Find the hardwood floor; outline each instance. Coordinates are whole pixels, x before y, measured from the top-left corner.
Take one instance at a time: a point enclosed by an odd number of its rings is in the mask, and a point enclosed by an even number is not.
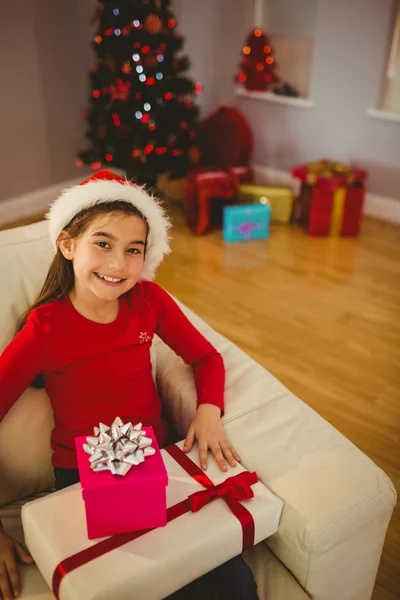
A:
[[[271,240],[238,244],[224,244],[219,231],[199,239],[183,227],[181,215],[174,209],[173,251],[158,271],[157,281],[224,335],[259,362],[353,442],[388,474],[400,494],[400,228],[366,218],[361,236],[357,239],[309,238],[297,227],[273,226]],[[373,600],[400,600],[400,507],[399,502],[390,523],[375,589]]]
[[[157,281],[224,335],[253,357],[352,441],[386,472],[400,493],[400,228],[366,219],[359,239],[312,239],[305,236],[301,229],[274,225],[270,240],[238,244],[225,244],[218,232],[198,239],[182,226],[178,215],[173,232],[173,252],[159,269]],[[400,508],[398,504],[390,524],[373,600],[398,600],[400,592]]]

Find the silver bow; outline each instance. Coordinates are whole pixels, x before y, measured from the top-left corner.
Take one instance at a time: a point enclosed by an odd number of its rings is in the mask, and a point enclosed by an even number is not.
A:
[[[89,461],[91,464],[91,469],[96,472],[110,470],[112,474],[125,476],[133,465],[138,465],[144,461],[146,457],[155,454],[155,449],[151,446],[152,442],[151,438],[146,437],[146,433],[142,428],[142,422],[134,425],[130,422],[125,424],[118,416],[110,427],[101,423],[94,430],[94,436],[90,436],[86,438],[87,443],[83,445],[84,451],[91,455]]]

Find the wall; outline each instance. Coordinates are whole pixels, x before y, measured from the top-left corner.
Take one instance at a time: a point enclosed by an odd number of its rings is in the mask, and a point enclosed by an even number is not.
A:
[[[338,160],[355,161],[370,171],[369,188],[374,194],[400,199],[400,124],[371,118],[365,114],[368,109],[379,105],[387,58],[393,12],[392,0],[320,0],[316,21],[315,56],[312,69],[310,94],[315,106],[309,109],[281,105],[235,96],[233,90],[232,75],[236,72],[244,40],[252,25],[252,0],[214,0],[214,17],[208,9],[207,17],[214,25],[210,28],[199,16],[199,3],[191,0],[180,0],[180,9],[185,17],[181,20],[182,32],[187,38],[194,64],[199,64],[203,58],[210,61],[201,68],[206,72],[214,65],[219,74],[210,81],[214,87],[207,97],[216,103],[230,102],[239,107],[247,117],[256,135],[254,163],[287,170],[294,164],[326,157]],[[214,56],[204,55],[203,42],[217,50]],[[215,23],[220,27],[215,41]]]
[[[76,176],[80,173],[75,166],[75,154],[83,142],[84,126],[81,115],[86,102],[87,89],[87,71],[91,63],[90,34],[91,29],[89,23],[93,10],[94,0],[70,0],[66,2],[54,2],[50,0],[20,0],[16,2],[0,2],[0,21],[2,25],[2,34],[0,38],[0,79],[2,87],[0,123],[0,153],[1,175],[0,201],[7,198]]]

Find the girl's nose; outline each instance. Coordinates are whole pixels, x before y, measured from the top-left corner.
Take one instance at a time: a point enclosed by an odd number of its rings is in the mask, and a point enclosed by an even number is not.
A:
[[[113,270],[116,271],[120,272],[124,271],[126,266],[125,257],[124,255],[113,255],[115,256],[110,256],[108,262],[108,268]]]

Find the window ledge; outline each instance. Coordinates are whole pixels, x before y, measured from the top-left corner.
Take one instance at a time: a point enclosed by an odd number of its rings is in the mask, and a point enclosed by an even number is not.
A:
[[[394,113],[379,109],[369,109],[366,114],[370,117],[388,121],[396,122],[400,122],[400,114],[396,113]]]
[[[276,103],[305,108],[310,108],[314,106],[314,103],[309,99],[298,97],[292,97],[279,95],[272,92],[266,92],[250,91],[240,86],[235,86],[235,94],[244,97]]]

